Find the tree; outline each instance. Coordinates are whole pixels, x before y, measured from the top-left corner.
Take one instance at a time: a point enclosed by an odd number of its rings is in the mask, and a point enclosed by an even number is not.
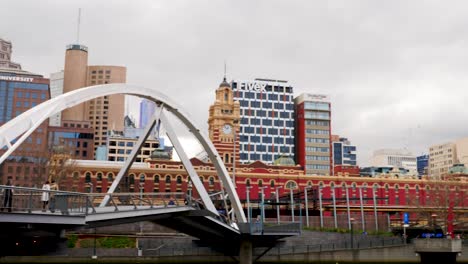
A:
[[[436,179],[425,177],[423,180],[422,188],[417,187],[414,193],[410,196],[411,205],[417,209],[419,220],[421,222],[426,222],[429,229],[441,228],[444,233],[453,233],[453,226],[463,222],[463,211],[468,205],[466,201],[467,185],[463,182],[454,177],[445,177]]]
[[[54,179],[59,185],[61,190],[66,190],[69,184],[64,184],[66,179],[67,179],[67,175],[71,175],[73,171],[76,166],[76,162],[73,158],[73,152],[71,148],[67,146],[61,145],[50,147],[47,152],[37,155],[36,164],[38,176],[35,180],[35,184],[40,187],[46,180],[50,182]]]

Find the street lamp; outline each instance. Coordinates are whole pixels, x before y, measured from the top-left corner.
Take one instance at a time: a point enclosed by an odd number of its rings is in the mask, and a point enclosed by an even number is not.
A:
[[[350,218],[350,244],[352,250],[353,248],[354,239],[353,224],[355,219],[354,218]]]
[[[436,220],[437,214],[433,213],[434,214],[431,214],[432,219],[432,223],[434,232],[434,238],[436,235]]]
[[[251,217],[250,202],[250,189],[253,187],[249,186],[246,186],[246,193],[247,205],[247,209],[248,219],[247,219],[250,225],[251,221]]]
[[[187,201],[189,206],[192,206],[192,183],[189,179],[188,183],[187,187],[188,186],[187,190],[188,188],[188,201]]]
[[[308,194],[308,189],[310,189],[313,187],[309,185],[305,187],[304,190],[305,207],[306,222],[306,226],[309,227],[309,223],[308,206],[308,199],[307,192]]]
[[[277,206],[276,204],[277,214],[277,223],[279,226],[280,222],[280,214],[279,197],[279,189],[283,187],[282,186],[278,186],[275,188],[276,194],[276,200]]]
[[[140,206],[142,206],[143,194],[144,186],[144,182],[140,182],[139,184],[140,192]]]
[[[290,200],[291,208],[292,222],[294,222],[294,207],[293,192],[293,186],[291,186],[290,189]]]
[[[261,189],[261,215],[262,229],[263,231],[263,227],[265,219],[264,196],[265,196],[264,193],[264,189],[268,187],[267,186],[258,187]]]

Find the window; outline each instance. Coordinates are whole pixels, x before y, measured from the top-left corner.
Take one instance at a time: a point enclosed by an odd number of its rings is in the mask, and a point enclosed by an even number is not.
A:
[[[214,179],[215,178],[211,177],[209,179],[209,184],[210,186],[214,186]]]
[[[85,183],[90,183],[91,181],[91,173],[89,172],[88,171],[85,175]]]
[[[166,175],[165,179],[165,183],[171,183],[171,177],[168,175]]]
[[[177,176],[176,180],[177,184],[181,184],[182,182],[182,177],[181,176]]]
[[[97,181],[102,181],[102,173],[100,172],[96,174],[98,175],[97,176],[96,175]]]
[[[140,180],[139,178],[140,183],[144,183],[145,181],[145,174],[140,174]]]

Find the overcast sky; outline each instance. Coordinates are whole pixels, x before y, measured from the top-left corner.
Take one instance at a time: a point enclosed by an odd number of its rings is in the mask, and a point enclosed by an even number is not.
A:
[[[358,147],[358,163],[366,166],[373,151],[382,148],[407,148],[415,154],[427,153],[429,145],[442,143],[467,136],[468,98],[468,1],[348,1],[171,1],[69,1],[3,0],[1,4],[0,37],[13,42],[13,61],[21,63],[24,70],[40,73],[48,77],[50,73],[63,69],[65,46],[76,42],[78,8],[82,8],[80,42],[89,47],[89,64],[123,65],[127,67],[127,82],[147,87],[154,87],[180,103],[203,129],[207,129],[208,107],[214,101],[215,91],[222,79],[226,59],[228,80],[266,78],[287,80],[293,85],[296,96],[304,92],[330,95],[332,106],[332,133],[348,138]]]

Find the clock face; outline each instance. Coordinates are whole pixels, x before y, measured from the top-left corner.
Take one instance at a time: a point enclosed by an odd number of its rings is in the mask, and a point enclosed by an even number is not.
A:
[[[224,134],[231,134],[232,130],[232,126],[228,124],[225,124],[222,129]]]

